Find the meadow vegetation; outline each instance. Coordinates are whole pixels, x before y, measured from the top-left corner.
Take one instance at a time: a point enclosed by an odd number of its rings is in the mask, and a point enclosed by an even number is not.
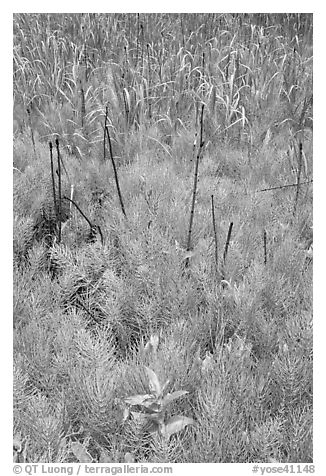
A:
[[[147,462],[169,463],[313,462],[312,431],[312,14],[214,14],[15,14],[13,62],[14,298],[14,459],[21,462]]]

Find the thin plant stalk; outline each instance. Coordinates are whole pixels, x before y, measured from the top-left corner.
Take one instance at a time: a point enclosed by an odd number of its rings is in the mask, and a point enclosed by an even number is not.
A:
[[[225,279],[225,275],[224,273],[226,261],[227,255],[231,237],[233,225],[233,222],[230,222],[226,241],[223,256],[223,268],[222,279]]]
[[[203,50],[202,55],[202,79],[201,79],[205,84],[204,80],[205,76],[205,53]],[[203,90],[203,94],[205,94],[204,88]]]
[[[124,206],[121,192],[119,183],[117,171],[113,155],[111,142],[109,132],[107,124],[106,127],[106,131],[108,140],[110,155],[114,172],[115,181],[117,189],[117,191],[121,207],[121,209],[125,217],[126,217],[126,214]]]
[[[64,161],[62,156],[60,153],[60,158],[61,166],[63,169],[66,175],[69,182],[71,183],[71,180],[66,167],[64,163]]]
[[[149,46],[150,46],[147,42],[147,48],[148,66],[148,92],[147,90],[148,97],[147,99],[148,103],[148,109],[149,119],[151,120],[152,115],[151,112],[151,101],[150,97],[151,79],[151,68],[150,59]]]
[[[141,66],[143,72],[144,70],[144,28],[142,23],[141,22],[140,27],[142,40],[141,43]]]
[[[87,45],[85,41],[84,48],[84,56],[85,72],[85,82],[87,85],[88,79],[88,72],[87,55]]]
[[[199,161],[204,144],[202,139],[203,135],[203,122],[204,104],[202,104],[201,115],[200,131],[199,146],[197,155],[196,160],[194,177],[194,181],[192,197],[192,202],[190,216],[187,244],[187,252],[191,251],[191,241],[193,224],[195,204],[196,200],[197,185],[198,181],[198,173]],[[189,258],[187,258],[186,265],[187,267],[189,263]]]
[[[85,99],[85,93],[83,87],[81,87],[81,126],[83,129],[84,125],[84,120],[86,112]]]
[[[138,65],[138,56],[139,44],[139,40],[140,20],[140,15],[141,14],[137,13],[137,35],[136,52],[136,69]]]
[[[216,271],[218,274],[218,243],[216,225],[215,214],[214,197],[215,196],[211,195],[211,203],[212,217],[213,229],[214,235],[215,253],[215,259]]]
[[[299,196],[300,188],[300,182],[302,166],[302,142],[300,142],[299,145],[299,160],[297,178],[297,185],[295,199],[293,212],[293,216],[295,216],[296,213]]]
[[[257,193],[274,190],[286,188],[291,187],[297,187],[298,185],[298,183],[294,183],[296,184],[287,184],[285,185],[268,188],[263,189],[259,190],[258,190],[254,193]],[[309,184],[313,182],[312,178],[311,180],[303,182],[300,183],[300,186]]]
[[[104,242],[103,235],[101,229],[99,225],[94,225],[89,219],[83,212],[80,208],[76,203],[75,201],[68,197],[64,196],[61,198],[64,199],[70,202],[70,204],[73,204],[88,224],[92,233],[94,230],[96,233],[96,229],[97,229],[100,235],[102,244],[103,246]]]
[[[50,155],[51,169],[52,188],[53,198],[54,207],[56,219],[56,222],[58,219],[58,207],[56,197],[55,177],[54,173],[53,156],[53,147],[52,142],[49,142]]]
[[[59,140],[57,137],[55,141],[56,145],[57,154],[58,172],[58,243],[60,243],[61,241],[62,217],[62,205],[61,184],[61,164],[60,155],[59,144]]]
[[[124,88],[123,91],[123,97],[125,109],[126,121],[126,129],[128,132],[129,124],[130,111],[129,107],[127,93],[128,95],[126,88]]]
[[[266,230],[264,230],[263,235],[264,252],[264,263],[266,266],[267,262],[267,234]]]
[[[90,228],[94,228],[94,226],[93,224],[82,211],[78,205],[77,205],[75,201],[66,196],[63,196],[62,199],[67,200],[74,205],[79,212],[82,216],[87,222],[89,224]]]

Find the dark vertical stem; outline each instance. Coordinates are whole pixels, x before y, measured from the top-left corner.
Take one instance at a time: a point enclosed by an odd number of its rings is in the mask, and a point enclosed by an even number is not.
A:
[[[211,202],[212,216],[213,230],[214,234],[215,252],[215,257],[216,271],[218,274],[218,243],[216,226],[215,213],[214,201],[214,197],[215,196],[211,195]]]
[[[201,150],[204,144],[202,137],[203,139],[203,116],[204,108],[204,104],[202,104],[201,112],[200,125],[200,139],[199,146]]]
[[[140,25],[142,39],[141,44],[141,66],[143,72],[144,66],[144,30],[142,22]]]
[[[53,155],[53,147],[52,142],[49,142],[50,155],[51,169],[52,188],[53,196],[54,207],[56,219],[56,222],[58,219],[58,211],[56,197],[55,178],[54,174]]]
[[[126,72],[128,69],[128,62],[129,64],[128,57],[128,51],[126,46],[124,46],[124,68]],[[125,85],[125,82],[124,83]]]
[[[138,12],[137,17],[137,36],[136,53],[136,69],[138,65],[138,58],[139,42],[139,29],[140,19],[140,15]]]
[[[123,96],[125,109],[126,119],[126,129],[128,132],[129,124],[129,113],[130,113],[129,109],[127,96],[125,88],[123,90]]]
[[[193,150],[191,160],[191,164],[195,158],[196,147],[197,143],[197,132],[195,132],[195,136],[193,146]]]
[[[190,215],[190,219],[188,233],[187,248],[187,252],[189,252],[191,248],[191,241],[193,222],[196,197],[198,177],[198,171],[199,161],[203,146],[203,140],[202,142],[203,132],[203,121],[204,103],[202,106],[201,113],[200,136],[199,143],[199,147],[196,160],[194,177],[194,181],[192,198],[192,202]],[[186,261],[186,267],[189,263],[189,257]]]
[[[226,71],[226,82],[228,82],[229,77],[229,73],[230,57],[230,53],[229,53],[227,58]]]
[[[83,87],[81,87],[81,123],[82,129],[84,126],[84,119],[86,111],[85,102],[85,95]]]
[[[294,207],[293,212],[293,216],[295,216],[296,212],[300,189],[300,182],[302,166],[302,142],[300,142],[299,145],[299,161],[298,165],[297,182],[296,192],[295,199]]]
[[[150,46],[147,42],[147,48],[148,66],[148,92],[147,90],[148,98],[148,106],[149,118],[151,121],[151,102],[150,97],[151,79],[151,70],[150,59],[149,46]]]
[[[222,279],[226,278],[225,277],[224,273],[226,260],[229,246],[230,242],[233,225],[233,222],[231,222],[229,226],[228,232],[223,255],[223,266]]]
[[[108,140],[110,155],[113,167],[116,185],[120,203],[122,211],[125,217],[126,217],[126,214],[124,206],[120,189],[119,182],[118,178],[117,171],[113,155],[111,142],[109,132],[107,124],[106,126],[106,131]]]
[[[59,141],[57,137],[55,141],[56,143],[57,154],[58,170],[58,243],[62,242],[61,241],[61,235],[62,215],[62,204],[61,183],[61,162],[60,158]]]
[[[182,43],[184,49],[185,47],[185,40],[184,27],[182,19],[182,14],[180,14],[181,29],[182,37]]]
[[[101,244],[104,245],[104,239],[101,229],[99,225],[97,225],[97,228],[100,235],[101,240]]]
[[[87,84],[88,79],[87,62],[87,46],[85,41],[84,50],[84,55],[85,71],[85,84]]]
[[[264,230],[263,235],[264,251],[264,263],[266,266],[267,262],[267,234],[266,230]]]

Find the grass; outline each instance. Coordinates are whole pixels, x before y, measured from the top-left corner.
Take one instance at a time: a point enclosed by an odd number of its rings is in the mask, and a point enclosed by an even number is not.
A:
[[[312,14],[58,14],[14,14],[14,418],[14,459],[21,462],[142,462],[171,463],[312,462]]]

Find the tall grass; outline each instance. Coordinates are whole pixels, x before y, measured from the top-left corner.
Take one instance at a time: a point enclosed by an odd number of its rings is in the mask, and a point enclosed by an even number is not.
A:
[[[67,147],[73,144],[81,154],[89,149],[87,145],[102,142],[101,126],[108,103],[113,121],[110,125],[118,143],[125,141],[129,132],[149,124],[158,129],[162,141],[171,146],[172,137],[191,125],[195,117],[199,118],[198,103],[205,102],[211,142],[215,146],[216,141],[226,137],[254,147],[259,137],[279,126],[289,127],[295,139],[311,120],[311,71],[312,15],[267,15],[263,18],[253,14],[243,15],[209,14],[185,15],[149,14],[136,16],[119,14],[30,15],[16,14],[14,18],[14,81],[15,105],[20,113],[18,122],[27,120],[27,110],[38,118],[41,136],[62,135]]]

